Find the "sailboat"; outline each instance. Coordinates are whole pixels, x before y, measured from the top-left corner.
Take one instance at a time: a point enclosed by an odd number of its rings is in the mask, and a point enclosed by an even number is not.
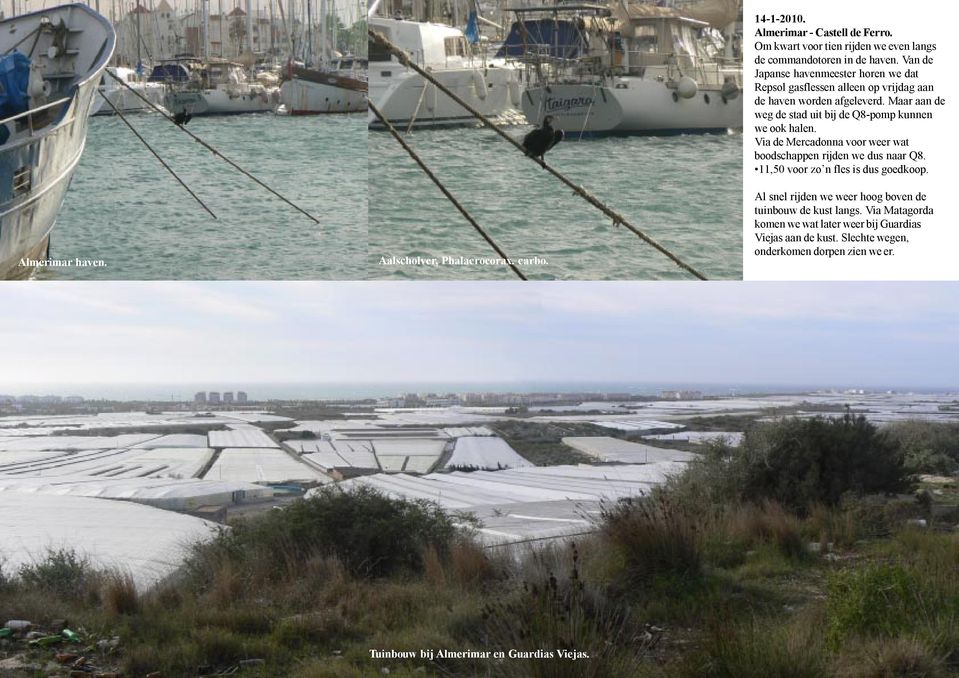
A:
[[[546,115],[552,116],[554,125],[567,132],[629,134],[723,133],[743,126],[742,57],[732,50],[734,42],[724,38],[713,26],[669,8],[633,2],[607,8],[591,5],[526,7],[514,9],[518,17],[500,53],[526,65],[529,84],[522,98],[522,109],[530,124],[540,124]]]
[[[0,95],[0,278],[27,278],[48,256],[51,233],[75,169],[85,146],[87,127],[102,72],[111,59],[115,47],[116,33],[106,19],[84,5],[70,4],[0,20],[0,56],[3,85]]]
[[[204,3],[204,59],[188,56],[163,61],[154,67],[149,79],[153,82],[162,82],[168,85],[168,90],[164,98],[164,106],[173,113],[185,113],[193,116],[269,112],[274,111],[279,103],[279,87],[264,84],[249,76],[244,64],[221,58],[209,57],[209,15],[207,3]],[[251,69],[254,61],[253,32],[251,1],[246,1],[246,33]]]
[[[348,57],[332,58],[328,41],[326,0],[321,0],[320,36],[321,52],[318,59],[313,59],[312,3],[307,0],[307,34],[305,58],[303,62],[296,61],[291,57],[283,73],[280,98],[287,111],[293,115],[354,112],[366,110],[367,102],[366,60]]]
[[[149,80],[156,82],[167,82],[169,88],[164,98],[164,106],[173,113],[185,112],[193,116],[269,112],[274,110],[279,102],[279,89],[250,80],[242,64],[223,59],[210,58],[206,60],[187,57],[162,62],[154,67]]]

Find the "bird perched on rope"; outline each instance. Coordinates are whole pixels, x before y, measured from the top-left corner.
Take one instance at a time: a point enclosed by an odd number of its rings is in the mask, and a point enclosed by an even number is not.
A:
[[[184,109],[180,112],[174,114],[173,119],[174,123],[180,126],[187,124],[192,118],[192,115]]]
[[[522,143],[527,155],[537,160],[545,169],[545,163],[543,157],[547,151],[564,139],[564,132],[561,130],[554,130],[552,127],[553,116],[548,115],[543,118],[542,126],[528,133],[524,138]]]

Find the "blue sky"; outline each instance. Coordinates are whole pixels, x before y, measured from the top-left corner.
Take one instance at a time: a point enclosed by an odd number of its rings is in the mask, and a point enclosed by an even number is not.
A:
[[[195,383],[210,380],[237,382],[383,382],[612,381],[928,387],[959,388],[959,283],[522,283],[514,282],[358,283],[85,283],[30,282],[0,284],[1,393],[40,383]]]

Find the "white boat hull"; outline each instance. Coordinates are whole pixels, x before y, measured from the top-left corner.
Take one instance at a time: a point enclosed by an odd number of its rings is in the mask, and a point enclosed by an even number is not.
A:
[[[282,83],[280,90],[280,101],[291,115],[302,115],[356,112],[365,110],[367,106],[366,97],[364,92],[309,81],[295,77]]]
[[[370,97],[381,112],[397,127],[419,127],[473,124],[479,122],[472,114],[417,73],[394,63],[370,63]],[[485,68],[435,69],[431,73],[438,81],[484,115],[490,117],[500,116],[518,107],[521,90],[518,73],[515,69],[503,67]],[[378,120],[370,114],[370,126],[381,126]]]
[[[569,134],[583,132],[625,134],[666,134],[720,132],[742,128],[742,94],[737,94],[736,98],[725,97],[720,88],[700,88],[692,98],[684,98],[661,81],[626,76],[618,79],[612,84],[557,84],[527,88],[522,97],[522,110],[529,123],[539,125],[546,114],[554,117],[553,125]]]
[[[275,88],[252,87],[254,88],[237,87],[200,90],[175,90],[168,92],[164,98],[165,107],[173,113],[185,111],[193,116],[212,115],[223,115],[264,112],[273,112],[279,103],[279,90]]]
[[[46,25],[56,25],[62,20],[70,29],[69,41],[57,57],[42,56],[58,52],[46,43],[51,39],[46,35],[35,42],[31,57],[38,61],[58,59],[60,64],[47,65],[48,71],[75,63],[78,70],[68,74],[57,73],[59,89],[50,89],[49,104],[38,106],[5,123],[5,140],[0,148],[0,278],[27,278],[36,267],[35,260],[45,255],[54,225],[84,148],[89,120],[102,73],[112,55],[115,44],[115,34],[105,19],[82,5],[70,5],[16,17],[1,23],[0,53],[8,46],[3,44],[3,38],[14,43],[41,21],[51,20]]]
[[[108,99],[121,114],[147,112],[154,110],[149,105],[132,92],[121,85],[117,85],[118,89],[106,89],[100,88],[94,102],[94,107],[92,115],[114,115],[115,111],[104,99]],[[157,106],[162,106],[165,93],[165,87],[157,83],[136,83],[129,85],[151,103]]]

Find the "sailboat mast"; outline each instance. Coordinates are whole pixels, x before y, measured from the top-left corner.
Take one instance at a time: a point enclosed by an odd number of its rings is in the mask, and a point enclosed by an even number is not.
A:
[[[312,4],[311,0],[306,0],[306,18],[307,22],[306,47],[304,62],[308,66],[312,65],[313,39],[312,28],[313,24],[312,19]]]
[[[136,14],[136,30],[137,52],[137,67],[139,68],[142,62],[141,45],[142,40],[141,37],[141,17],[142,13],[140,4],[138,0],[135,8]]]
[[[276,26],[274,10],[274,4],[273,0],[269,0],[269,10],[270,24],[269,33],[270,43],[271,63],[275,58],[275,26]]]
[[[250,64],[251,73],[255,70],[255,66],[253,26],[252,4],[252,0],[246,0],[246,10],[247,14],[246,18],[247,40],[251,61]]]
[[[209,42],[209,0],[201,0],[202,8],[203,32],[203,40],[202,51],[204,60],[208,61],[210,56],[209,51],[210,47]]]
[[[291,30],[287,25],[285,14],[283,7],[282,0],[277,0],[277,2],[282,24],[287,38],[289,53],[289,58],[291,59],[295,58],[292,34]]]
[[[331,8],[330,7],[331,23],[329,47],[334,53],[337,49],[337,28],[338,24],[336,6],[335,0],[330,0]],[[333,54],[330,53],[328,58],[332,58]]]
[[[329,59],[327,40],[327,4],[326,0],[320,0],[320,37],[321,61],[324,65],[328,63]]]

